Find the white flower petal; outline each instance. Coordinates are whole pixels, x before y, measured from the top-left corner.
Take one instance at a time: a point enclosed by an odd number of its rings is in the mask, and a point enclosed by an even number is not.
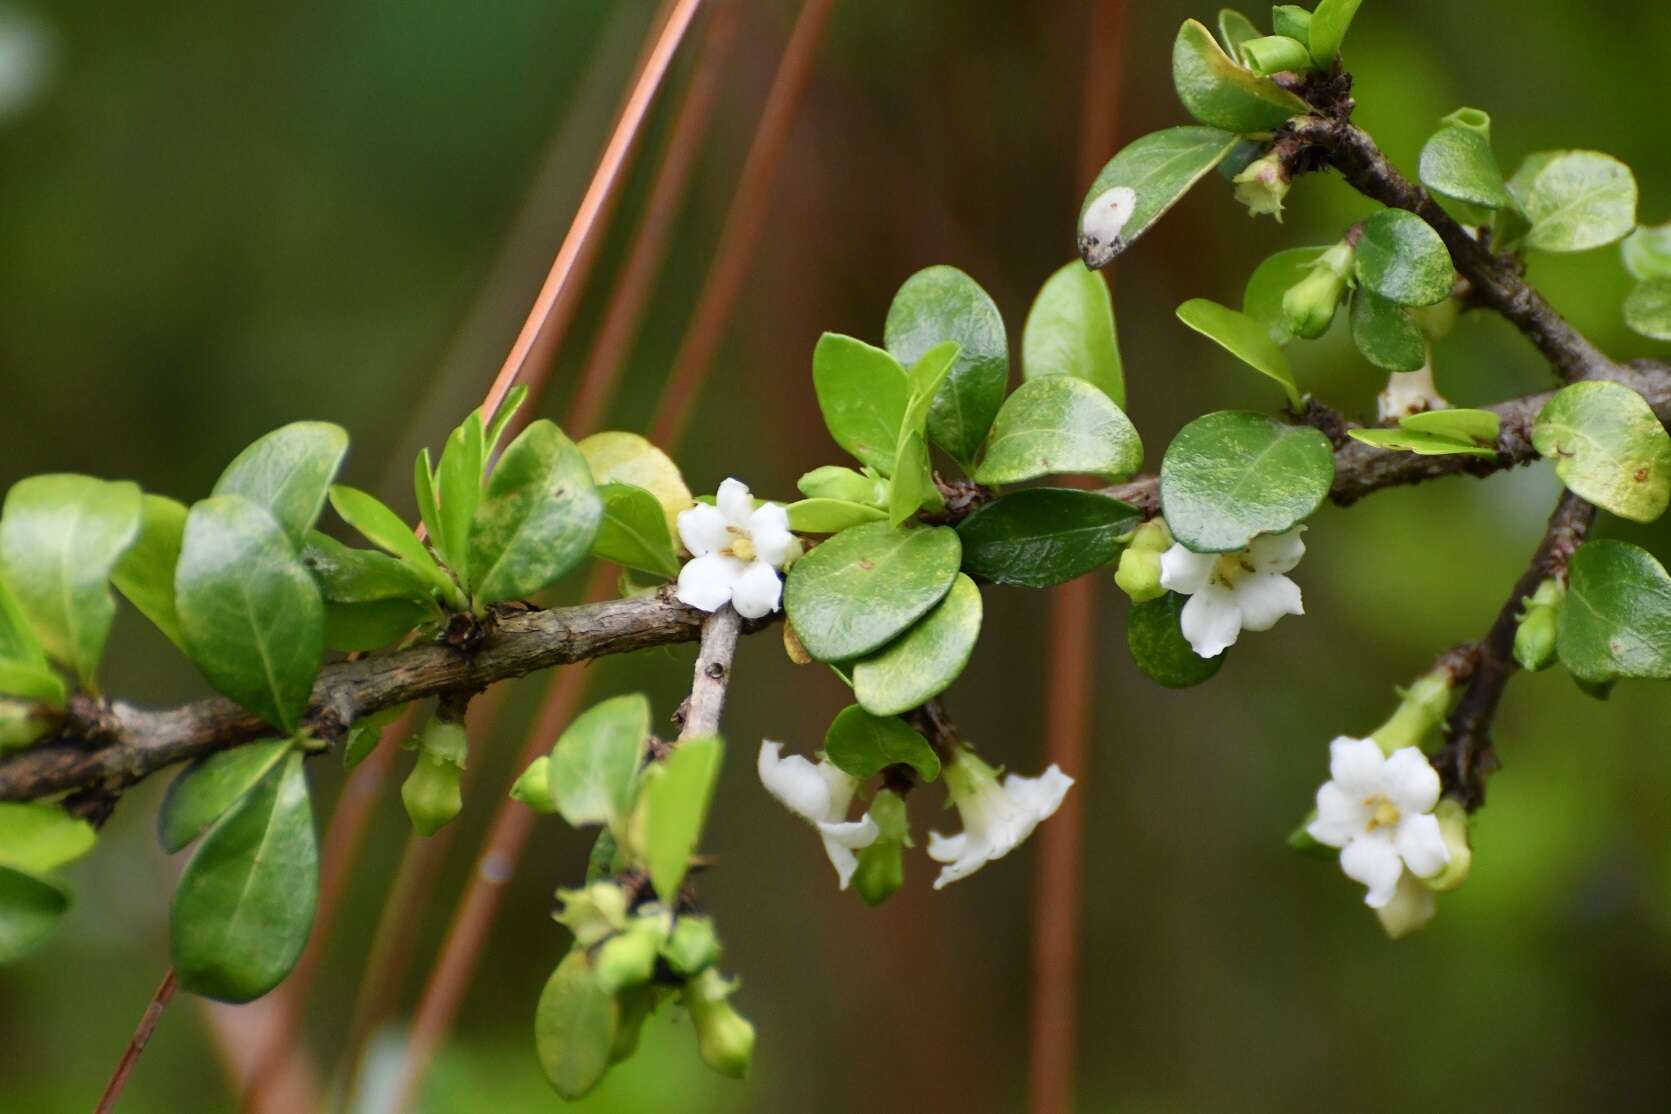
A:
[[[1397,939],[1423,927],[1431,920],[1436,911],[1436,893],[1406,870],[1401,876],[1392,901],[1375,911],[1390,939]]]
[[[1318,842],[1331,847],[1341,848],[1365,831],[1372,817],[1372,810],[1359,799],[1348,794],[1336,783],[1332,781],[1322,784],[1316,795],[1317,816],[1307,827],[1307,833]]]
[[[731,535],[724,515],[715,507],[705,504],[697,503],[679,513],[676,520],[679,536],[686,550],[696,557],[702,557],[731,545]]]
[[[1069,788],[1074,784],[1074,779],[1064,773],[1053,763],[1039,776],[1031,778],[1010,774],[1005,777],[1003,784],[1004,790],[1032,819],[1033,826],[1052,815],[1061,805]]]
[[[828,789],[830,803],[828,812],[822,819],[829,821],[844,821],[850,803],[859,784],[859,780],[826,759],[821,759],[817,766],[817,770],[824,780]]]
[[[1382,908],[1392,899],[1400,876],[1403,871],[1403,864],[1392,840],[1381,834],[1385,829],[1355,838],[1341,851],[1340,862],[1343,872],[1349,877],[1367,886],[1365,903],[1373,908]]]
[[[824,850],[838,877],[838,888],[843,891],[847,890],[858,865],[858,857],[852,849],[827,837],[823,841]]]
[[[1379,746],[1372,739],[1358,739],[1342,736],[1333,740],[1330,745],[1330,777],[1348,795],[1361,799],[1381,794],[1383,785],[1383,773],[1386,760]]]
[[[728,478],[720,484],[716,494],[716,506],[723,515],[729,525],[745,530],[754,511],[754,503],[748,486],[735,478]]]
[[[821,834],[827,842],[833,842],[841,846],[857,850],[870,846],[879,836],[880,829],[875,820],[868,814],[856,821],[822,822],[817,825]]]
[[[974,873],[989,862],[990,858],[984,855],[973,855],[958,860],[943,867],[933,883],[933,888],[938,891],[951,883],[965,878]]]
[[[825,778],[813,763],[800,755],[781,756],[782,743],[763,740],[757,760],[757,772],[764,787],[792,812],[810,822],[817,824],[826,821],[831,815],[829,786]]]
[[[1257,536],[1248,546],[1247,553],[1250,564],[1259,572],[1286,573],[1297,565],[1307,549],[1301,537],[1306,527],[1301,525],[1281,534]]]
[[[1242,615],[1242,629],[1253,631],[1270,630],[1283,615],[1303,615],[1302,597],[1299,587],[1287,577],[1276,573],[1255,573],[1238,581],[1232,591]]]
[[[1203,590],[1210,578],[1219,555],[1194,553],[1180,543],[1176,543],[1161,554],[1161,585],[1169,590],[1191,595]]]
[[[1420,878],[1429,878],[1439,873],[1450,861],[1449,851],[1445,844],[1437,818],[1429,813],[1404,815],[1397,826],[1394,841],[1397,852],[1412,874]]]
[[[1405,814],[1429,813],[1436,806],[1441,790],[1440,778],[1427,758],[1417,747],[1403,747],[1387,758],[1382,775],[1383,794]]]
[[[735,558],[715,553],[711,553],[688,562],[681,568],[675,595],[681,602],[706,612],[716,611],[732,599],[734,590],[744,571],[744,564]]]
[[[796,541],[795,537],[789,530],[786,510],[780,504],[768,503],[757,509],[751,517],[748,527],[758,558],[775,568],[782,567]]]
[[[759,560],[748,563],[731,586],[731,600],[738,614],[747,619],[757,619],[776,611],[781,599],[782,583],[776,571],[768,564]]]
[[[1217,584],[1209,583],[1191,596],[1180,613],[1180,631],[1200,658],[1215,658],[1236,641],[1242,627],[1242,614],[1231,591]]]
[[[947,837],[935,831],[930,831],[927,852],[932,859],[944,863],[955,861],[963,856],[969,842],[966,832]]]

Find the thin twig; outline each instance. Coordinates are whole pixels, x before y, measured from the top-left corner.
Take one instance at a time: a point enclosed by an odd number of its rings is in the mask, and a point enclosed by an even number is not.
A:
[[[704,620],[699,652],[694,668],[691,692],[677,714],[681,740],[717,734],[730,679],[731,669],[743,620],[728,603]]]
[[[164,1011],[176,992],[176,971],[170,966],[149,1002],[97,1105],[95,1114],[107,1114],[114,1109],[139,1058],[145,1049],[160,1021]]]

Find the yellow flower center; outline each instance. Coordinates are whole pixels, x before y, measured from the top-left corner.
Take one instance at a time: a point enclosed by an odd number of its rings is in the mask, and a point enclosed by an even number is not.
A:
[[[1385,798],[1376,796],[1366,799],[1364,803],[1372,808],[1372,815],[1366,827],[1366,832],[1371,832],[1382,826],[1395,826],[1401,818],[1401,813],[1397,806]]]
[[[729,548],[732,555],[741,560],[746,562],[754,560],[757,554],[752,538],[742,535],[736,535]]]
[[[1221,555],[1215,563],[1210,578],[1227,588],[1233,587],[1237,582],[1256,571],[1250,563],[1245,552]]]

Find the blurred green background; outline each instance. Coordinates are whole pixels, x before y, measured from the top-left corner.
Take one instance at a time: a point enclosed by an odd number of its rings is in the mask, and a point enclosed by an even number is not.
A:
[[[1207,688],[1174,694],[1142,680],[1123,650],[1123,598],[1099,575],[1095,748],[1077,789],[1088,807],[1079,1096],[1083,1111],[1662,1110],[1671,1073],[1671,694],[1629,682],[1597,705],[1555,671],[1515,682],[1496,731],[1504,765],[1476,826],[1474,875],[1423,934],[1391,945],[1335,866],[1292,856],[1282,839],[1308,807],[1335,733],[1367,733],[1439,650],[1482,632],[1533,545],[1557,485],[1544,465],[1485,481],[1449,480],[1318,514],[1298,574],[1309,614],[1242,643]],[[34,471],[85,470],[192,500],[242,444],[292,418],[334,419],[356,436],[346,477],[409,510],[409,461],[476,402],[504,355],[584,188],[655,6],[647,0],[81,4],[4,0],[2,27],[40,82],[0,90],[0,488]],[[1130,6],[1119,38],[1092,40],[1090,1],[846,3],[824,36],[727,341],[679,457],[697,491],[732,473],[781,498],[804,469],[835,460],[809,389],[810,349],[824,328],[877,340],[892,291],[918,267],[952,262],[986,284],[1017,334],[1034,289],[1073,252],[1087,63],[1118,70],[1119,143],[1183,119],[1167,71],[1177,22],[1213,10],[1164,0]],[[761,1037],[754,1079],[736,1085],[703,1069],[685,1023],[667,1020],[582,1109],[602,1111],[1017,1111],[1024,1103],[1033,845],[938,895],[926,858],[910,859],[906,892],[875,912],[836,891],[815,837],[760,791],[751,756],[762,735],[812,751],[844,694],[827,672],[792,667],[771,634],[746,642],[726,722],[732,750],[705,845],[721,862],[702,882]],[[1647,224],[1671,218],[1671,133],[1664,107],[1671,24],[1663,2],[1370,1],[1346,43],[1363,122],[1407,170],[1439,116],[1464,103],[1490,110],[1504,167],[1540,147],[1594,147],[1635,168]],[[73,870],[80,902],[51,946],[0,976],[0,1111],[88,1110],[167,962],[166,901],[176,869],[150,837],[161,777],[124,800],[95,855]],[[1250,220],[1212,177],[1111,270],[1134,415],[1155,464],[1173,430],[1207,408],[1277,406],[1275,392],[1173,320],[1173,306],[1198,294],[1234,304],[1251,265],[1277,247],[1330,241],[1369,207],[1330,176],[1300,181],[1283,224]],[[533,1002],[568,939],[547,917],[553,888],[580,878],[588,841],[552,818],[539,826],[425,1101],[428,1111],[557,1109],[531,1050]],[[796,4],[745,0],[715,119],[610,424],[641,429],[685,327]],[[1033,773],[1042,762],[1044,596],[989,590],[987,634],[948,705],[987,756]],[[309,1008],[306,1039],[323,1074],[342,1043],[372,927],[408,829],[391,780]],[[421,986],[544,679],[521,681],[496,737],[475,739],[474,784],[403,981],[403,1009]],[[165,1017],[121,1107],[130,1113],[236,1109],[206,1012],[182,997]],[[1618,357],[1654,352],[1618,319],[1627,281],[1614,249],[1534,261],[1532,276],[1579,326]],[[1440,388],[1464,405],[1546,385],[1533,349],[1498,321],[1474,316],[1438,354]],[[671,115],[662,104],[557,367],[543,412],[558,417],[583,362]],[[110,692],[161,705],[207,691],[188,665],[129,611],[104,669]],[[1337,331],[1295,353],[1304,388],[1361,415],[1380,384]],[[595,664],[594,697],[642,686],[670,714],[689,681],[689,648]],[[311,764],[322,818],[344,779],[333,759]],[[1671,556],[1671,530],[1603,526]],[[928,791],[911,802],[918,833],[944,823]],[[399,1040],[389,1030],[367,1065],[373,1082]],[[694,36],[671,79],[683,87]]]

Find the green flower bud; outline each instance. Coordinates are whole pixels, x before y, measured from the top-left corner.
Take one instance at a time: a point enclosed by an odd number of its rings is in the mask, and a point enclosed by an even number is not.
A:
[[[468,755],[468,740],[462,723],[432,718],[426,726],[419,740],[419,751],[437,761],[448,763],[459,769],[465,768]]]
[[[1303,71],[1311,68],[1311,57],[1305,44],[1285,35],[1278,34],[1249,40],[1241,44],[1239,52],[1246,67],[1256,73],[1266,75],[1288,71]]]
[[[1116,585],[1135,603],[1142,603],[1165,596],[1166,590],[1161,584],[1161,554],[1149,549],[1139,549],[1134,545],[1126,549],[1121,555],[1114,578]]]
[[[414,829],[423,836],[430,836],[456,817],[462,809],[461,772],[457,765],[433,759],[427,752],[419,753],[418,759],[402,786],[401,797]]]
[[[1422,676],[1407,689],[1400,690],[1401,703],[1390,718],[1370,735],[1386,755],[1392,755],[1395,751],[1412,746],[1423,749],[1432,734],[1443,722],[1448,712],[1452,693],[1452,678],[1449,671],[1441,668]]]
[[[0,753],[29,746],[48,735],[53,729],[52,722],[40,704],[0,696]]]
[[[692,914],[679,916],[675,921],[671,932],[661,949],[662,956],[676,973],[687,977],[696,975],[709,968],[718,960],[721,951],[711,918]]]
[[[1471,866],[1471,849],[1468,838],[1469,816],[1461,803],[1451,798],[1443,798],[1433,812],[1439,823],[1441,834],[1450,856],[1450,861],[1439,874],[1423,881],[1429,889],[1440,892],[1454,890],[1466,880]]]
[[[1174,544],[1174,540],[1164,519],[1156,517],[1141,524],[1132,534],[1127,547],[1158,553],[1164,552]]]
[[[874,907],[881,904],[902,888],[904,879],[903,848],[900,843],[878,841],[860,851],[853,882],[856,892],[866,904]]]
[[[746,1078],[752,1059],[755,1042],[755,1028],[731,1007],[726,999],[736,988],[711,968],[686,984],[684,999],[695,1028],[701,1057],[713,1070],[733,1078]]]
[[[553,919],[574,933],[576,946],[589,948],[627,927],[628,896],[622,886],[612,881],[594,882],[584,888],[559,890],[556,895],[562,906]]]
[[[548,779],[549,769],[549,756],[541,756],[531,763],[510,789],[510,797],[528,806],[538,812],[546,814],[556,813],[557,808],[551,792]]]
[[[1274,215],[1280,223],[1284,198],[1289,190],[1290,180],[1279,156],[1269,153],[1252,162],[1233,178],[1236,200],[1248,207],[1251,215]]]
[[[657,958],[668,935],[668,916],[663,913],[636,916],[624,930],[606,939],[598,949],[593,959],[594,974],[599,986],[610,993],[649,982],[654,975]]]
[[[1526,670],[1534,672],[1545,669],[1555,662],[1557,654],[1557,639],[1560,608],[1566,591],[1553,577],[1542,582],[1532,597],[1527,599],[1525,608],[1520,615],[1513,646],[1514,658]]]
[[[876,506],[886,507],[886,481],[879,481],[879,477],[864,474],[846,467],[825,465],[804,474],[797,482],[798,489],[808,498],[830,498]]]
[[[1331,247],[1318,259],[1307,276],[1285,292],[1282,302],[1283,315],[1288,328],[1298,337],[1312,340],[1326,332],[1345,293],[1355,253],[1351,245],[1341,242]]]
[[[655,1009],[663,992],[661,988],[651,985],[641,985],[620,990],[616,996],[619,1010],[614,1042],[610,1054],[610,1064],[617,1063],[629,1058],[637,1049],[645,1022]]]

